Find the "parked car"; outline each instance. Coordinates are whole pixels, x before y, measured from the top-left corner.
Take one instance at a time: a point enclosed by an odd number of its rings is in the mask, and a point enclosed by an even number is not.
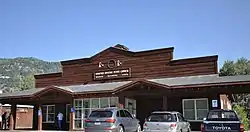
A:
[[[145,119],[145,122],[143,126],[143,131],[146,132],[189,132],[191,131],[190,124],[182,115],[182,114],[178,112],[162,111],[154,111],[156,112],[152,112],[149,117]]]
[[[132,114],[125,109],[113,108],[107,108],[105,109],[99,109],[91,112],[89,116],[85,121],[85,132],[137,132],[141,131],[141,128],[139,124],[139,120],[135,118]]]
[[[235,112],[236,111],[231,110],[227,110],[220,109],[216,110],[210,110],[207,115],[203,120],[203,122],[201,125],[201,132],[244,132],[244,130],[243,125]]]

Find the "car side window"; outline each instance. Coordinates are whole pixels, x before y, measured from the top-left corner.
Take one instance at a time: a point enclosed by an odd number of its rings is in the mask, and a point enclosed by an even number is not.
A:
[[[126,115],[126,117],[130,118],[134,118],[133,117],[128,111],[124,110],[124,111]]]
[[[185,120],[183,116],[181,114],[177,113],[178,118],[180,122],[184,122]]]
[[[116,117],[120,117],[120,111],[117,111],[116,116]]]
[[[120,112],[120,117],[126,117],[126,115],[124,111],[123,110],[120,110],[119,114]]]
[[[176,123],[177,120],[177,114],[173,114],[173,118]]]

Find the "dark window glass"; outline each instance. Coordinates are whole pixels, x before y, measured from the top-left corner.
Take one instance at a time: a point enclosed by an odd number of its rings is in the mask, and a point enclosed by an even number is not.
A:
[[[176,116],[175,118],[174,114],[166,113],[154,113],[150,115],[147,120],[149,122],[176,122]]]
[[[126,115],[123,110],[120,110],[120,117],[126,117]]]
[[[207,120],[238,120],[238,118],[236,114],[234,113],[236,112],[230,111],[211,111],[208,113]]]
[[[116,116],[119,117],[120,117],[120,111],[117,111]]]
[[[126,115],[126,117],[130,118],[134,118],[132,116],[128,111],[124,110],[124,111]]]
[[[89,117],[103,118],[112,117],[112,111],[92,111]]]
[[[178,113],[177,115],[180,122],[181,122],[185,121],[184,117],[180,114]]]

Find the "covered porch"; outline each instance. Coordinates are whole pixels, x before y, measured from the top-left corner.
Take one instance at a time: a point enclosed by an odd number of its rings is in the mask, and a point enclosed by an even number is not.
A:
[[[217,75],[207,75],[183,77],[152,79],[142,79],[131,81],[92,84],[65,86],[52,86],[13,93],[8,93],[0,95],[0,103],[11,104],[12,108],[11,113],[12,118],[10,129],[15,129],[15,110],[17,104],[34,105],[33,130],[56,130],[57,128],[56,116],[59,111],[65,115],[64,130],[84,130],[84,121],[91,111],[99,108],[112,107],[122,107],[127,109],[132,113],[141,121],[141,126],[143,123],[145,118],[153,111],[160,110],[177,111],[183,114],[186,119],[190,122],[193,131],[199,131],[200,125],[204,116],[210,109],[220,109],[221,107],[220,95],[223,94],[228,95],[228,99],[232,93],[250,93],[250,76],[238,76],[220,77]]]
[[[1,100],[0,98],[2,104],[10,104],[11,106],[11,110],[9,114],[10,119],[9,122],[9,130],[26,130],[24,131],[33,130],[58,130],[57,120],[57,116],[58,112],[60,112],[64,114],[66,120],[62,122],[63,130],[69,130],[72,123],[70,123],[70,118],[71,116],[71,121],[73,121],[72,112],[70,112],[73,100],[71,92],[64,89],[59,88],[55,86],[49,86],[51,87],[41,88],[36,88],[24,91],[22,91],[11,93],[6,93],[0,96]],[[17,117],[16,118],[17,105],[28,105],[33,106],[33,113],[32,128],[18,128],[16,127]]]

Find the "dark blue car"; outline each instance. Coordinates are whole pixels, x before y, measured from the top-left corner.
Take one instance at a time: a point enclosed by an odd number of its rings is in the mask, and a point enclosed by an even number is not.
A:
[[[231,110],[227,110],[219,109],[217,110],[213,110],[209,111],[206,118],[204,118],[203,122],[201,125],[201,132],[244,132],[244,130],[243,125],[235,112],[236,111]]]

